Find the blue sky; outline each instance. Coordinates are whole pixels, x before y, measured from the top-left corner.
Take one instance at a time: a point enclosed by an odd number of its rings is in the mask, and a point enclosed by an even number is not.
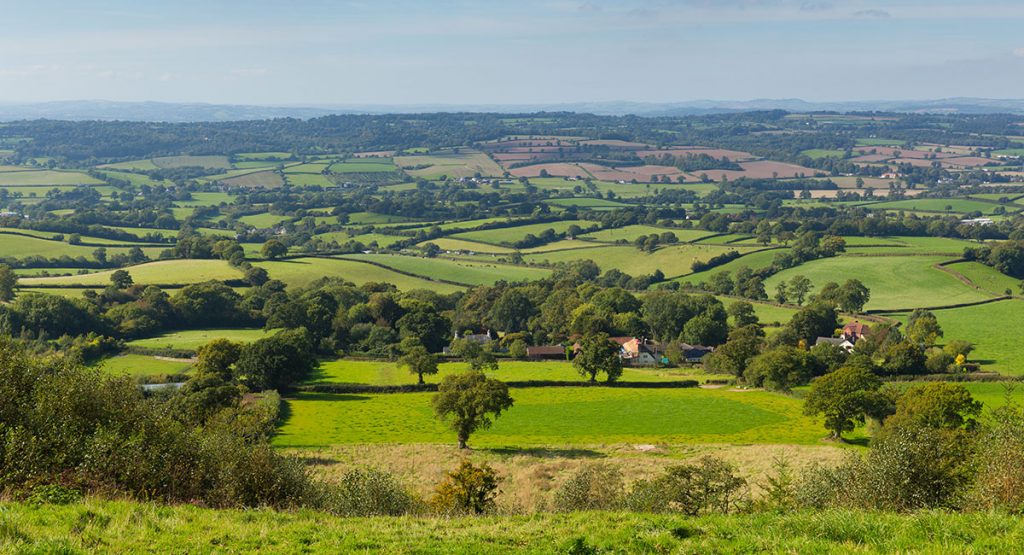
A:
[[[706,99],[800,98],[811,100],[914,99],[966,96],[1024,98],[1024,1],[876,0],[618,0],[404,1],[248,0],[106,1],[0,0],[5,32],[0,37],[0,102],[84,99],[178,101],[261,104],[518,104],[623,100],[660,102]]]

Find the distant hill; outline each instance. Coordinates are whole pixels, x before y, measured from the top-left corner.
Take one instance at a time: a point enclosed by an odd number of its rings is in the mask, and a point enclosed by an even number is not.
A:
[[[545,112],[572,112],[602,115],[677,116],[781,109],[792,112],[818,112],[823,111],[846,112],[877,111],[915,113],[962,113],[967,114],[1000,113],[1024,114],[1024,99],[949,98],[928,100],[811,102],[798,99],[760,99],[736,101],[708,100],[662,103],[619,101],[548,104],[478,104],[472,105],[442,104],[378,105],[362,104],[294,106],[268,106],[194,103],[126,102],[96,100],[29,103],[0,103],[0,121],[12,121],[25,119],[154,121],[179,122],[257,120],[288,117],[305,119],[334,114],[357,114],[459,112],[518,113]]]

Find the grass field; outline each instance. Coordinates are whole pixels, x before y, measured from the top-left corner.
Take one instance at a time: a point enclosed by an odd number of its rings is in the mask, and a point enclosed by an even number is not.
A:
[[[73,258],[82,257],[88,260],[95,260],[93,252],[98,248],[94,246],[72,245],[65,242],[26,236],[6,234],[0,234],[0,257],[22,258],[30,256],[40,256],[48,258],[58,258],[64,256],[68,256]],[[165,245],[158,247],[143,247],[143,251],[152,258],[158,257],[161,251],[169,247]],[[127,252],[130,247],[107,247],[108,256],[117,253]]]
[[[369,245],[375,241],[379,247],[386,247],[394,243],[409,238],[403,236],[374,233],[352,236],[343,231],[320,234],[313,237],[326,241],[337,241],[340,245],[350,240],[362,242],[365,245]],[[331,219],[337,219],[333,217],[328,217]]]
[[[417,244],[418,248],[430,243],[436,244],[440,248],[444,250],[457,251],[467,251],[502,254],[510,254],[516,250],[511,248],[445,237],[430,240]]]
[[[402,216],[383,214],[368,212],[358,212],[349,214],[349,223],[355,225],[385,224],[408,223],[416,222],[419,220]]]
[[[814,293],[825,283],[831,281],[842,283],[849,278],[857,278],[872,292],[866,310],[897,310],[981,301],[992,297],[968,286],[949,274],[932,267],[936,263],[944,261],[944,257],[926,256],[885,256],[873,257],[840,256],[831,258],[814,260],[783,271],[767,279],[765,285],[766,291],[773,291],[780,281],[788,281],[797,275],[804,275],[814,283]]]
[[[967,307],[934,311],[944,332],[943,340],[963,339],[975,343],[976,349],[969,357],[972,361],[981,363],[983,369],[1010,375],[1024,376],[1024,343],[1022,343],[1020,330],[1024,329],[1024,301],[1016,300],[1005,300],[997,302]],[[905,321],[907,314],[894,315]]]
[[[394,362],[382,360],[360,360],[338,359],[321,363],[317,374],[311,379],[311,383],[353,383],[379,385],[399,385],[416,383],[418,377]],[[504,381],[546,380],[551,381],[580,382],[585,380],[568,361],[517,361],[501,360],[499,370],[489,374]],[[708,378],[707,374],[687,368],[662,369],[646,368],[624,368],[621,380],[628,382],[657,382]],[[439,374],[425,377],[427,383],[436,383],[445,375],[467,371],[469,365],[459,362],[444,362],[439,365]]]
[[[494,229],[481,230],[458,233],[450,237],[457,239],[462,239],[497,245],[508,246],[524,238],[528,233],[538,236],[549,228],[558,233],[564,233],[571,225],[576,225],[584,229],[595,222],[583,221],[555,221]]]
[[[746,267],[754,270],[769,266],[777,253],[784,252],[789,249],[771,249],[767,250],[750,252],[734,260],[720,266],[695,274],[685,276],[677,281],[686,284],[696,284],[700,282],[707,282],[713,274],[725,271],[734,274],[739,268]],[[723,253],[732,250],[743,252],[745,250],[737,247],[731,247],[724,249]]]
[[[875,254],[887,253],[894,254],[906,254],[910,253],[929,254],[948,254],[952,256],[961,256],[965,248],[978,246],[978,243],[960,239],[936,237],[891,236],[889,237],[848,237],[852,240],[848,245],[848,252],[852,254],[860,253]],[[857,245],[871,245],[862,247]]]
[[[472,445],[496,447],[539,445],[593,445],[623,443],[762,443],[815,444],[824,436],[820,421],[802,415],[800,401],[792,397],[758,391],[733,391],[725,389],[631,389],[623,388],[559,387],[516,389],[511,392],[516,405],[497,420],[491,429],[477,432],[471,440]],[[453,441],[453,434],[433,416],[430,404],[431,393],[376,394],[335,394],[301,393],[287,400],[289,414],[274,441],[276,446],[311,448],[354,443],[447,443]]]
[[[241,187],[266,187],[270,188],[283,186],[284,180],[279,172],[275,171],[260,171],[219,180],[222,184]]]
[[[13,553],[87,553],[99,550],[121,552],[244,553],[253,552],[480,553],[814,553],[818,554],[875,553],[1009,553],[1024,549],[1024,521],[1015,516],[991,513],[926,512],[903,514],[827,510],[823,511],[698,517],[611,512],[444,518],[416,517],[341,518],[316,511],[278,512],[267,510],[216,510],[189,505],[165,506],[153,503],[91,500],[65,505],[4,504],[4,534],[0,539],[0,550]]]
[[[105,359],[96,365],[107,373],[115,375],[126,375],[134,377],[168,375],[184,373],[189,370],[191,363],[183,361],[158,358],[150,356],[133,354],[125,354]]]
[[[215,280],[219,281],[243,278],[242,272],[222,260],[208,260],[190,259],[188,260],[168,260],[152,262],[126,268],[136,284],[176,284],[183,285]],[[39,278],[26,278],[21,280],[21,284],[28,286],[51,285],[88,285],[105,286],[110,284],[110,278],[115,270],[109,270],[85,275]]]
[[[329,172],[342,174],[347,173],[369,173],[394,172],[398,169],[390,159],[386,158],[357,158],[335,163],[329,166]]]
[[[265,330],[261,328],[240,328],[236,329],[213,329],[189,330],[166,333],[155,337],[135,340],[128,342],[127,346],[151,349],[162,349],[167,348],[185,350],[194,350],[215,339],[221,338],[236,342],[250,342],[274,334],[276,330]]]
[[[61,185],[104,185],[104,182],[83,173],[75,172],[48,170],[34,170],[30,171],[0,172],[0,185],[5,186]]]
[[[266,269],[272,279],[278,279],[294,287],[302,287],[322,277],[340,277],[360,285],[369,282],[381,282],[395,284],[400,290],[419,289],[427,289],[443,293],[450,293],[463,290],[462,287],[401,274],[388,269],[352,260],[316,258],[300,258],[284,261],[264,261],[253,264]]]
[[[220,155],[194,156],[184,155],[186,156],[173,156],[153,158],[152,162],[156,167],[167,169],[190,167],[201,167],[211,169],[231,169],[232,167],[227,157]]]
[[[656,270],[660,270],[668,277],[678,276],[690,273],[693,260],[707,260],[719,254],[732,250],[744,251],[744,247],[727,247],[714,245],[684,244],[675,246],[661,248],[652,253],[645,253],[632,246],[610,246],[530,254],[524,256],[527,262],[540,263],[544,262],[553,263],[589,259],[595,261],[602,270],[617,268],[633,276],[652,273]]]
[[[486,154],[463,148],[459,153],[449,152],[440,152],[426,155],[406,156],[394,157],[395,163],[403,168],[427,165],[427,168],[404,170],[410,175],[421,178],[430,179],[436,179],[442,176],[452,178],[471,177],[478,173],[484,176],[499,176],[503,175],[503,169],[490,158]]]
[[[691,242],[715,234],[710,231],[690,229],[674,229],[643,225],[631,225],[620,228],[605,229],[582,235],[578,238],[588,240],[604,242],[612,242],[623,240],[631,242],[639,237],[653,234],[658,235],[668,232],[675,234],[680,242]]]
[[[811,158],[816,159],[828,157],[841,158],[845,157],[845,151],[834,149],[808,149],[800,153]]]
[[[610,200],[588,197],[578,197],[574,198],[565,198],[551,199],[544,202],[555,206],[568,207],[572,206],[594,210],[608,209],[608,210],[626,207],[627,205],[623,203]]]
[[[920,198],[882,202],[870,205],[870,209],[905,210],[959,214],[977,211],[986,214],[991,214],[999,205],[995,203],[989,203],[981,201],[968,199],[948,199]],[[946,206],[951,207],[947,210]]]
[[[541,279],[550,275],[550,270],[546,269],[445,259],[383,254],[355,254],[343,256],[345,259],[366,261],[384,265],[390,268],[428,278],[439,279],[469,285],[492,284],[500,280],[511,281],[527,281]]]
[[[239,221],[257,228],[269,228],[291,219],[289,216],[271,214],[269,213],[261,213],[239,217]]]
[[[987,265],[972,261],[952,264],[945,266],[949,269],[960,273],[976,285],[989,292],[998,295],[1004,295],[1008,289],[1013,294],[1020,294],[1020,280],[1010,277]]]

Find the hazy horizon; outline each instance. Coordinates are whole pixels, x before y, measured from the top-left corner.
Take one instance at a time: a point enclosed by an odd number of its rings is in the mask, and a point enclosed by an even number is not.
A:
[[[138,5],[122,0],[106,0],[86,6],[64,0],[5,5],[6,33],[0,40],[0,102],[17,103],[91,99],[275,106],[415,105],[523,105],[609,102],[614,101],[659,103],[701,100],[800,99],[812,102],[937,99],[954,97],[1021,98],[1024,87],[1024,4],[1007,1],[947,1],[703,0],[561,1],[529,0],[512,5],[486,2],[338,2],[303,0],[284,8],[266,0],[205,3],[187,0],[170,5]]]

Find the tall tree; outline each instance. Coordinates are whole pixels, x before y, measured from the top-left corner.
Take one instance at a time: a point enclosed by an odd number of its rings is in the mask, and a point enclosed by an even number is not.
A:
[[[804,413],[812,416],[821,414],[825,415],[825,427],[834,439],[841,439],[842,433],[854,430],[857,423],[863,423],[867,416],[878,416],[886,405],[886,398],[879,391],[883,383],[871,370],[860,364],[848,364],[813,381],[810,390],[805,399]]]
[[[608,382],[614,382],[621,376],[622,370],[621,359],[619,355],[620,347],[610,340],[607,334],[598,332],[585,336],[580,343],[580,349],[573,361],[573,365],[582,376],[589,377],[590,382],[595,382],[598,373],[604,373]]]
[[[420,346],[414,346],[404,355],[398,359],[399,366],[407,368],[412,373],[418,375],[418,384],[424,384],[424,374],[436,374],[438,371],[438,365],[436,357],[427,351],[426,347]]]
[[[482,372],[472,371],[445,376],[432,400],[434,411],[438,418],[449,423],[452,430],[456,432],[459,449],[467,449],[470,435],[478,429],[487,429],[492,425],[493,419],[513,406],[513,400],[509,394],[508,386],[499,380],[486,377]]]
[[[17,287],[18,279],[17,275],[9,265],[0,264],[0,301],[9,301],[13,299],[15,295],[15,291]]]

